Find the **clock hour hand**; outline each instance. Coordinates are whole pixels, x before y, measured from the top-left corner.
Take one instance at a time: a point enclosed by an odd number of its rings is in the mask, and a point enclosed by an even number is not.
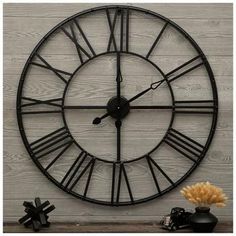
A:
[[[130,99],[120,107],[121,110],[124,106],[140,97],[147,93],[148,91],[157,89],[165,80],[166,79],[162,79],[162,80],[155,82],[150,85],[150,87],[139,93]],[[114,112],[116,112],[116,110],[110,112],[108,112],[102,116],[101,117],[97,117],[93,120],[93,124],[100,124],[102,119],[103,119],[109,116]]]

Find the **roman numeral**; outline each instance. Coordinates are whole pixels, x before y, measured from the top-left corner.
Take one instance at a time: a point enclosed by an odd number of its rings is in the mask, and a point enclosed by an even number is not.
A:
[[[65,188],[71,191],[72,191],[75,186],[81,178],[87,171],[90,168],[89,174],[87,179],[86,186],[84,192],[84,196],[86,196],[91,178],[95,162],[95,160],[94,158],[90,158],[86,152],[82,151],[73,163],[61,181],[61,185],[65,186],[63,187]],[[86,159],[90,159],[87,164],[84,164],[86,165],[82,167],[82,166],[85,162]]]
[[[168,133],[166,137],[165,136],[164,142],[177,151],[192,161],[196,163],[197,162],[196,157],[199,159],[204,150],[204,146],[192,139],[178,131],[172,128],[168,131]]]
[[[182,113],[186,114],[190,113],[195,114],[214,114],[212,113],[216,112],[216,107],[213,100],[193,100],[191,101],[175,101],[174,103],[175,113]]]
[[[42,100],[26,97],[22,97],[22,100],[26,102],[27,103],[22,104],[20,108],[31,107],[39,108],[41,104],[42,105],[46,105],[51,110],[37,110],[31,111],[33,110],[25,111],[21,111],[21,114],[35,114],[52,113],[61,113],[62,111],[62,103],[63,99],[62,98],[50,99],[46,100]]]
[[[135,201],[134,200],[133,196],[129,182],[125,167],[123,163],[113,163],[112,180],[111,198],[111,203],[113,206],[116,202],[117,205],[119,203],[120,195],[120,190],[122,178],[123,175],[125,180],[125,181],[129,195],[131,202]],[[118,174],[118,181],[116,185],[116,177]],[[115,196],[116,193],[116,198]],[[118,172],[117,170],[118,168]],[[116,186],[117,184],[117,188]]]
[[[42,62],[44,63],[42,64],[35,62],[31,62],[30,64],[40,67],[44,68],[51,71],[60,78],[63,82],[67,84],[67,82],[69,78],[67,78],[69,75],[69,77],[72,76],[72,73],[67,72],[62,70],[57,69],[53,67],[41,56],[37,53],[35,53],[35,56],[39,59],[40,59],[41,63]],[[66,75],[67,77],[65,77]]]
[[[146,159],[150,170],[152,175],[152,177],[156,186],[158,193],[161,194],[161,190],[157,179],[153,168],[154,166],[157,170],[158,169],[159,172],[169,181],[171,185],[174,185],[174,183],[170,178],[162,169],[150,156],[146,156]]]
[[[115,51],[124,51],[128,52],[129,50],[129,31],[130,19],[129,15],[130,15],[129,9],[116,9],[114,15],[113,20],[112,22],[111,15],[109,9],[106,9],[106,13],[109,27],[110,31],[110,35],[107,50],[108,52],[111,51],[112,45]],[[120,35],[119,50],[118,47],[118,42],[116,41],[115,32],[115,28],[118,27],[119,27],[120,31]],[[118,18],[120,18],[120,26],[115,26],[119,24],[117,24]]]
[[[92,56],[96,56],[96,54],[89,41],[81,27],[76,19],[74,19],[72,24],[71,22],[70,26],[69,24],[70,32],[64,28],[62,26],[62,30],[65,34],[74,44],[76,48],[81,64],[83,64],[84,60],[83,56],[84,58],[85,56],[86,60],[91,58]],[[79,44],[78,34],[80,34],[82,37],[88,49],[88,50],[81,46],[80,42]],[[79,32],[76,32],[77,31]]]
[[[167,21],[156,38],[154,42],[148,52],[146,56],[146,58],[149,58],[150,55],[156,46],[164,32],[168,24],[168,23]]]
[[[205,63],[202,60],[196,64],[196,62],[196,61],[202,57],[203,56],[199,55],[184,63],[178,67],[166,74],[166,78],[167,77],[169,82],[173,82],[175,80],[192,71],[196,69]],[[190,66],[193,64],[195,63],[195,65]]]
[[[90,166],[90,169],[86,184],[84,191],[84,192],[83,196],[86,197],[89,186],[91,179],[93,171],[95,164],[96,159],[93,159],[93,160]]]
[[[73,140],[65,127],[62,127],[62,128],[55,130],[57,131],[52,132],[33,142],[29,144],[30,148],[31,151],[35,158],[38,159],[43,157],[49,154],[66,146],[67,147],[73,143]],[[63,154],[65,150],[64,149],[57,155],[56,159],[57,159]]]

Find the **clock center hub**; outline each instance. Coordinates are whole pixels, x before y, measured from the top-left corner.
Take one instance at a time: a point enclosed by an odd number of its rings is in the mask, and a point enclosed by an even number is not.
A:
[[[127,99],[122,96],[120,98],[120,105],[117,97],[113,97],[108,101],[107,106],[107,110],[110,114],[110,116],[114,118],[119,118],[117,117],[123,118],[129,113],[130,109],[130,107]]]

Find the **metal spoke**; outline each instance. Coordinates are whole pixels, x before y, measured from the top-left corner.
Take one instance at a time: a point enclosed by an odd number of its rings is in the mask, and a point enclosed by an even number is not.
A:
[[[117,162],[120,162],[121,156],[121,127],[122,123],[120,119],[118,119],[117,121],[116,119],[115,125],[117,129]]]
[[[130,109],[171,109],[175,108],[175,106],[167,105],[139,105],[137,106],[130,106]],[[85,105],[75,106],[77,105],[73,106],[74,105],[70,106],[69,105],[67,106],[62,107],[65,109],[79,109],[77,110],[82,109],[107,109],[107,106],[99,105],[98,106],[96,105],[92,106],[94,105]]]
[[[67,109],[106,109],[107,107],[108,106],[104,106],[94,105],[95,106],[91,105],[92,106],[88,105],[75,106],[71,105],[73,106],[65,106],[62,108]]]
[[[141,106],[141,105],[139,106],[130,106],[130,109],[173,109],[174,107],[175,106],[167,105],[151,105],[153,106],[145,105]]]

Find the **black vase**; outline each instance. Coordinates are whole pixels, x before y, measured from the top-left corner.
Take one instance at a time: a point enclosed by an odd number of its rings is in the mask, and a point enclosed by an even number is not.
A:
[[[218,220],[214,215],[210,213],[210,208],[206,207],[199,207],[195,208],[196,212],[192,215],[190,216],[189,220],[194,232],[212,232],[218,221]]]

